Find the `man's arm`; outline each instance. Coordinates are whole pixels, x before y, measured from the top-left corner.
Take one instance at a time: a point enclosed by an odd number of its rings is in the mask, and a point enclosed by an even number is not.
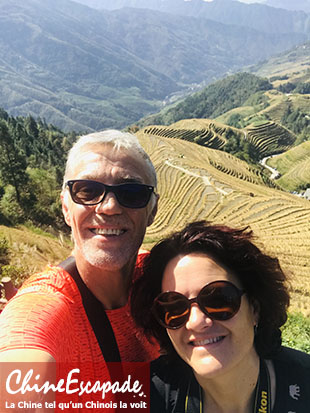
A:
[[[55,360],[48,352],[35,349],[13,349],[0,352],[0,408],[1,412],[9,411],[36,412],[52,412],[55,410],[50,407],[55,400],[55,393],[51,391],[45,394],[43,390],[39,391],[45,383],[56,383],[56,365]]]
[[[0,362],[42,362],[44,363],[49,362],[55,362],[55,358],[48,353],[48,352],[36,349],[11,349],[13,350],[8,350],[0,352]]]

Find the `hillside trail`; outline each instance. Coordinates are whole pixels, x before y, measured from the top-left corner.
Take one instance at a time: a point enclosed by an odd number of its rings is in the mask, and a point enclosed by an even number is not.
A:
[[[230,193],[218,187],[212,182],[211,182],[210,178],[206,176],[202,176],[196,173],[182,167],[181,166],[173,165],[170,161],[166,160],[165,163],[170,167],[177,169],[186,174],[190,176],[193,176],[201,179],[206,186],[210,186],[223,195],[226,196]]]
[[[260,161],[260,164],[271,172],[271,174],[269,178],[272,180],[274,180],[280,177],[280,173],[274,168],[271,167],[266,163],[268,159],[270,159],[276,156],[281,154],[275,154],[277,155],[268,156],[264,158]]]

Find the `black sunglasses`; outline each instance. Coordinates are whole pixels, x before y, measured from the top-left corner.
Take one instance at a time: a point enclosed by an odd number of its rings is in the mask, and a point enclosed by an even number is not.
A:
[[[180,293],[173,291],[164,292],[158,295],[153,302],[152,311],[159,323],[164,327],[170,329],[177,329],[185,325],[189,318],[192,303],[197,303],[202,312],[213,320],[225,321],[233,317],[239,310],[241,302],[241,298],[245,291],[238,288],[233,284],[227,281],[222,280],[209,283],[201,289],[197,297],[190,299]]]
[[[108,185],[92,180],[70,180],[65,183],[69,188],[70,194],[72,199],[75,203],[89,206],[101,203],[104,199],[107,193],[112,192],[121,206],[128,208],[143,208],[147,205],[154,190],[153,186],[137,183],[127,183],[115,185]]]

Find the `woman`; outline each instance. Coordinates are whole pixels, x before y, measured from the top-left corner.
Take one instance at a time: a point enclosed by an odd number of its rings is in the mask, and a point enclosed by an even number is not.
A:
[[[251,241],[252,231],[234,229],[224,226],[209,225],[203,221],[190,224],[181,231],[165,239],[154,247],[145,262],[143,275],[134,285],[131,299],[132,313],[135,320],[147,336],[156,338],[165,354],[151,364],[151,412],[255,413],[262,412],[285,413],[289,412],[310,413],[310,355],[282,347],[280,327],[286,322],[289,299],[285,278],[277,259],[265,255]]]

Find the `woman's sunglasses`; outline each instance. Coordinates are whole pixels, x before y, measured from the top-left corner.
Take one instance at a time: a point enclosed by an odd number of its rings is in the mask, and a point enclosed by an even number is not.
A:
[[[116,185],[108,185],[92,180],[70,180],[65,183],[69,188],[72,200],[76,203],[89,206],[101,203],[104,199],[107,193],[112,192],[121,206],[128,208],[143,208],[147,205],[154,190],[153,186],[146,185],[138,183],[127,183]]]
[[[177,329],[185,325],[189,318],[192,303],[197,303],[202,312],[213,320],[225,321],[233,317],[239,310],[241,302],[241,298],[245,291],[239,289],[232,283],[223,280],[212,282],[202,288],[197,297],[190,299],[180,293],[173,291],[164,292],[158,295],[153,302],[152,311],[159,323],[164,327],[168,329]]]

